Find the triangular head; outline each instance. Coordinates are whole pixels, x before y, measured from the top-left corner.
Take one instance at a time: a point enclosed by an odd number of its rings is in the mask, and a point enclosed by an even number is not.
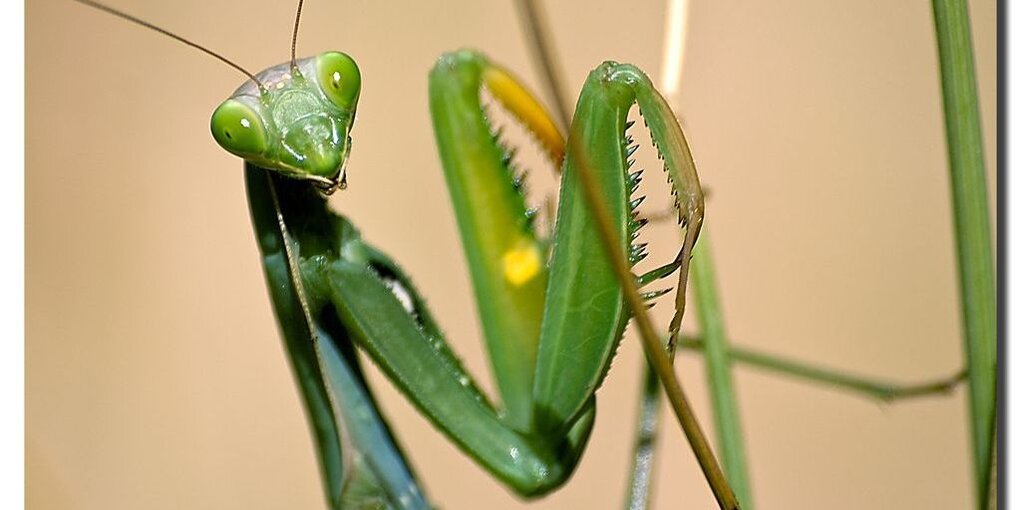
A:
[[[214,111],[211,121],[212,134],[219,145],[228,151],[260,167],[277,171],[289,177],[313,181],[318,186],[328,192],[345,186],[345,169],[351,146],[350,136],[361,88],[361,76],[357,65],[351,57],[341,52],[326,52],[319,55],[281,64],[267,69],[246,82]]]

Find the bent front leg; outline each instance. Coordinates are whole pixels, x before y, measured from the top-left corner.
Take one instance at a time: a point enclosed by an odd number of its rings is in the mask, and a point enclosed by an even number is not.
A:
[[[564,436],[549,436],[519,431],[500,417],[450,351],[444,338],[420,318],[429,316],[410,282],[400,277],[390,281],[377,263],[363,264],[339,260],[322,269],[322,276],[328,280],[330,298],[343,325],[348,332],[406,397],[440,430],[470,456],[522,496],[537,496],[560,486],[573,470],[590,432],[594,414],[593,409]],[[397,295],[406,295],[411,301],[399,299]],[[395,285],[400,285],[400,290],[394,292]]]
[[[485,114],[480,91],[484,85],[530,128],[554,159],[562,157],[562,137],[534,98],[506,72],[475,51],[463,50],[443,55],[429,74],[429,101],[435,135],[468,266],[494,378],[501,397],[506,421],[521,430],[532,429],[532,392],[534,369],[547,286],[546,247],[538,238],[533,227],[534,212],[527,207],[520,183],[520,177],[511,160],[511,153],[493,131]]]
[[[556,432],[570,426],[604,380],[629,315],[625,310],[622,291],[602,243],[591,212],[581,192],[576,159],[571,152],[565,162],[549,272],[549,283],[535,373],[534,399],[537,429]],[[645,74],[632,65],[606,62],[590,73],[577,103],[570,132],[570,144],[583,150],[601,200],[605,202],[620,246],[610,247],[630,254],[631,265],[644,258],[644,246],[633,244],[641,225],[634,210],[643,198],[633,198],[639,181],[638,172],[628,173],[634,148],[626,133],[628,112],[636,101],[673,187],[681,224],[686,226],[684,242],[677,263],[663,267],[662,276],[679,266],[676,313],[670,328],[673,333],[680,327],[690,254],[702,223],[703,198],[689,149],[675,117]]]

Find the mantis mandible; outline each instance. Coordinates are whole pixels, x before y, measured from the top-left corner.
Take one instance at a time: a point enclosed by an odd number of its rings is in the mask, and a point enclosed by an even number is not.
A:
[[[346,186],[346,165],[361,86],[360,70],[351,56],[335,50],[299,60],[295,52],[300,3],[289,61],[254,74],[207,49],[125,13],[88,0],[76,0],[190,44],[240,70],[249,77],[212,115],[211,131],[218,145],[243,159],[251,213],[274,308],[316,436],[327,495],[334,508],[377,502],[404,509],[428,506],[364,384],[353,345],[361,349],[434,426],[495,477],[522,497],[540,496],[563,485],[578,464],[595,420],[595,392],[604,380],[630,315],[578,186],[577,159],[566,152],[567,141],[534,96],[513,75],[478,52],[463,49],[440,56],[429,76],[429,99],[434,131],[461,237],[499,397],[498,406],[483,393],[450,350],[441,331],[409,277],[389,257],[366,242],[344,216],[328,209],[325,197]],[[621,243],[633,266],[647,255],[643,246],[633,244],[643,223],[637,216],[639,173],[629,171],[635,147],[627,134],[629,110],[637,103],[671,182],[686,240],[675,261],[636,277],[640,286],[679,272],[678,305],[682,303],[690,254],[702,222],[704,203],[691,154],[675,116],[640,68],[606,61],[591,72],[579,96],[568,140],[582,148]],[[508,150],[490,127],[480,96],[483,87],[529,130],[562,172],[555,226],[548,240],[537,233]],[[676,333],[683,307],[679,306],[670,331]],[[648,300],[663,294],[646,291]]]

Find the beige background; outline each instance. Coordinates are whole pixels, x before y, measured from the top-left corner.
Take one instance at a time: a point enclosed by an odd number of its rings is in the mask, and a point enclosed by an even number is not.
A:
[[[187,48],[65,0],[27,1],[27,271],[27,499],[32,509],[321,508],[323,504],[308,431],[269,307],[249,223],[239,161],[217,148],[207,130],[208,113],[242,81],[236,72]],[[728,327],[737,343],[859,373],[910,381],[951,373],[962,366],[936,61],[929,3],[922,1],[694,1],[680,107],[710,199],[708,217]],[[414,274],[459,351],[483,378],[485,369],[460,248],[430,131],[425,76],[439,52],[463,46],[480,48],[536,84],[510,1],[383,2],[309,1],[299,51],[342,49],[359,59],[365,83],[350,167],[352,187],[333,203]],[[964,393],[888,406],[740,368],[736,371],[757,506],[764,509],[965,508],[972,502]],[[207,44],[255,70],[286,60],[293,2],[243,0],[165,2],[118,0],[114,4]],[[659,77],[664,2],[546,2],[575,94],[588,70],[604,59],[631,61]],[[616,508],[623,500],[641,349],[628,339],[600,396],[600,417],[589,449],[573,481],[534,508]],[[373,372],[383,403],[430,495],[444,508],[517,508],[523,505],[459,453]],[[666,423],[659,462],[657,508],[711,508],[711,497],[675,424]],[[972,9],[989,168],[995,165],[995,5],[979,0]],[[706,426],[711,426],[700,361],[686,354],[678,369]],[[671,256],[673,234],[661,227],[649,234],[663,258]]]

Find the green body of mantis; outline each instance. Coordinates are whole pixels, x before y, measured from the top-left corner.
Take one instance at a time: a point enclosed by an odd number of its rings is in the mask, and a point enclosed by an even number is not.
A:
[[[671,180],[681,223],[687,225],[683,249],[676,261],[637,278],[641,286],[680,270],[678,305],[682,300],[690,252],[701,225],[703,200],[690,152],[674,115],[643,73],[631,65],[606,62],[591,72],[580,95],[567,142],[534,97],[509,74],[478,53],[465,50],[442,55],[429,75],[429,97],[436,139],[461,234],[499,396],[499,405],[488,400],[461,366],[410,279],[391,259],[365,242],[346,218],[328,209],[324,196],[345,185],[345,168],[361,84],[360,71],[352,58],[338,51],[290,61],[254,75],[213,112],[212,135],[223,148],[244,159],[251,214],[273,304],[316,439],[328,499],[333,508],[424,508],[428,506],[364,383],[353,345],[360,347],[431,422],[477,462],[518,494],[530,498],[556,489],[570,477],[583,451],[595,419],[595,391],[603,383],[629,317],[622,290],[579,189],[578,165],[588,165],[610,214],[616,237],[633,265],[645,257],[644,246],[632,245],[643,222],[636,217],[639,172],[629,172],[634,145],[626,133],[630,108],[637,102]],[[558,213],[550,239],[538,236],[509,153],[487,123],[480,96],[483,86],[529,128],[562,171]],[[161,29],[96,2],[77,0],[181,39]]]
[[[573,159],[565,158],[557,220],[551,240],[538,238],[505,150],[491,131],[480,103],[480,89],[486,83],[524,120],[538,125],[543,116],[532,114],[530,97],[504,72],[476,52],[462,51],[442,56],[430,74],[430,102],[436,136],[465,249],[502,406],[497,408],[479,391],[447,347],[445,339],[409,279],[389,259],[364,242],[344,218],[329,211],[319,190],[340,178],[348,146],[347,133],[317,126],[351,127],[361,80],[351,58],[335,52],[273,68],[257,75],[263,86],[248,82],[213,115],[213,135],[227,150],[246,158],[252,212],[269,274],[282,271],[273,265],[287,262],[303,288],[301,302],[312,322],[335,328],[334,337],[350,338],[370,356],[408,398],[440,429],[469,455],[522,496],[540,495],[558,487],[571,475],[591,431],[595,412],[594,393],[606,374],[628,318],[620,290],[578,190]],[[580,138],[618,232],[634,263],[643,257],[643,250],[629,246],[640,225],[633,214],[638,176],[629,173],[628,111],[637,100],[655,139],[671,141],[682,136],[675,119],[643,73],[632,66],[606,62],[592,72],[580,96],[570,136]],[[285,143],[311,150],[311,162],[336,161],[331,173],[312,169],[302,176],[293,163],[268,161],[271,154],[286,154]],[[668,165],[690,159],[685,145],[658,144]],[[671,264],[642,277],[642,283],[664,276],[680,265]],[[700,188],[678,190],[700,209]],[[316,95],[325,108],[297,109]],[[563,153],[554,136],[546,144],[552,153]],[[676,177],[673,182],[698,184],[695,179]],[[286,133],[309,134],[300,140]]]

